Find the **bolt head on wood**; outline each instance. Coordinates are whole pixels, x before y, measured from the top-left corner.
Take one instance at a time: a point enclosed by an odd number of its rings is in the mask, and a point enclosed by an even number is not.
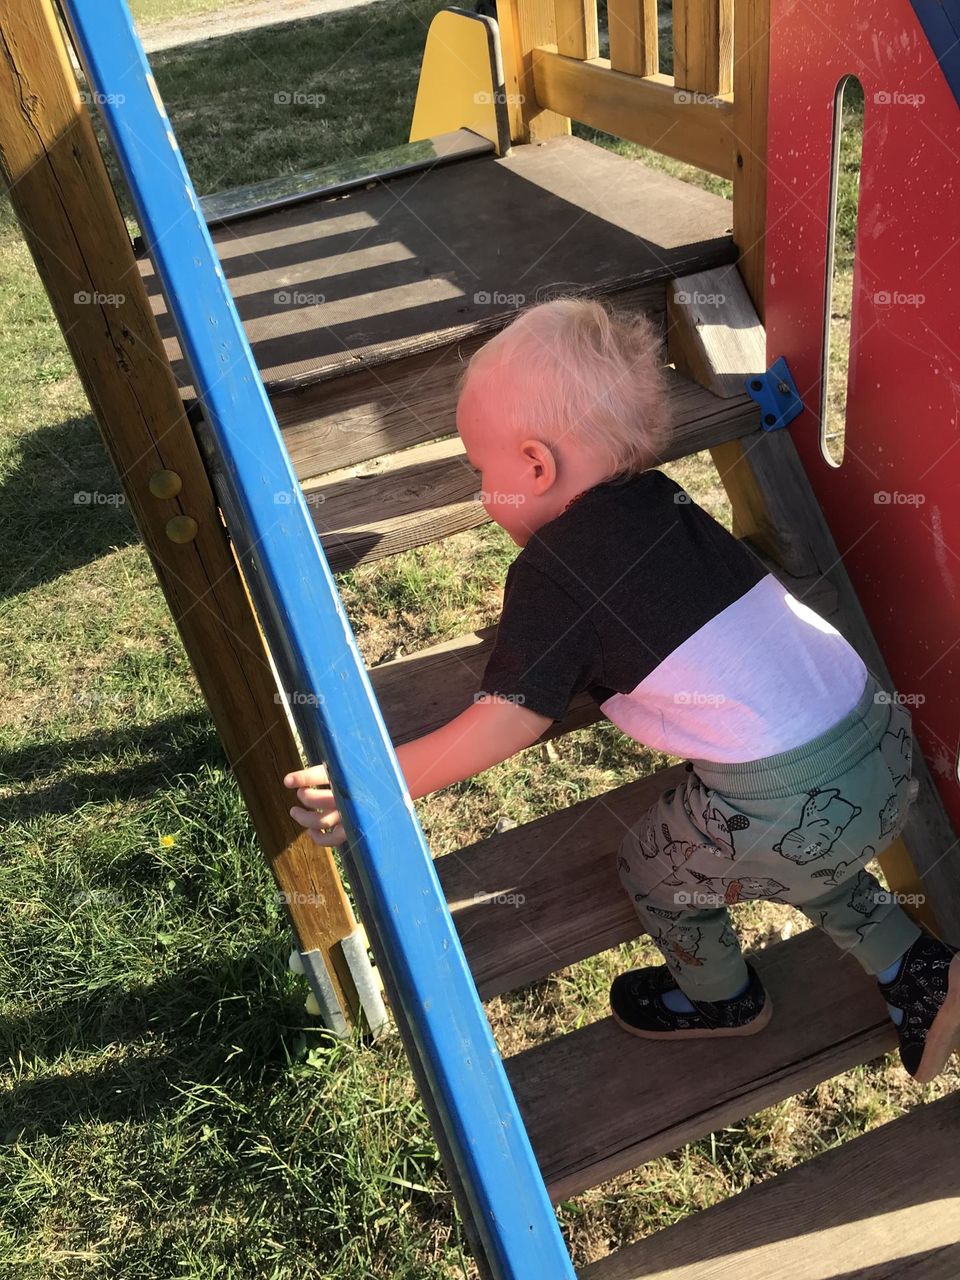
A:
[[[154,473],[149,479],[149,490],[151,495],[159,499],[169,499],[179,494],[182,488],[182,479],[177,472],[167,469],[162,469]]]
[[[186,544],[194,540],[198,531],[197,521],[188,516],[180,515],[170,519],[165,526],[166,533],[169,540],[177,544]]]

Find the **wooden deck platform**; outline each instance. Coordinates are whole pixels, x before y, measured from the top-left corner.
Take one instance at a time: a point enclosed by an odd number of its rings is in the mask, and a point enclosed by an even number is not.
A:
[[[212,236],[264,380],[270,392],[393,360],[504,324],[521,306],[572,290],[608,293],[734,260],[729,202],[569,135],[538,146],[516,147],[504,157],[483,156],[387,181],[334,198],[309,201],[216,228]],[[174,370],[189,396],[189,381],[149,259],[141,259],[141,270]]]

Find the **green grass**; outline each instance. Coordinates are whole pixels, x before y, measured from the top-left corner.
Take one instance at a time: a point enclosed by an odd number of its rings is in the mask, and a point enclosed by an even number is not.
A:
[[[852,78],[846,82],[841,103],[841,125],[835,222],[834,263],[828,327],[828,366],[824,393],[825,425],[824,442],[828,458],[837,465],[843,461],[852,306],[852,291],[864,115],[863,89],[858,79]]]
[[[151,63],[197,190],[203,195],[286,173],[296,172],[407,141],[428,22],[442,6],[437,0],[379,1],[368,9],[265,31],[228,36],[201,48],[185,46],[151,56]],[[289,106],[283,95],[296,99]]]
[[[160,1280],[450,1279],[473,1275],[433,1141],[395,1034],[375,1048],[325,1042],[303,1011],[304,987],[285,967],[289,944],[281,910],[214,732],[128,512],[121,503],[74,504],[78,490],[116,496],[119,487],[28,253],[5,205],[0,226],[0,454],[3,566],[0,761],[4,807],[0,1011],[5,1068],[0,1079],[0,1278]],[[199,189],[210,191],[402,141],[406,136],[426,24],[436,5],[400,3],[323,22],[154,58],[158,79]],[[578,1263],[706,1205],[957,1085],[956,1073],[920,1090],[887,1059],[839,1077],[563,1205],[560,1217]],[[512,543],[490,526],[348,573],[338,580],[365,659],[376,661],[495,621]],[[490,833],[503,814],[519,822],[619,785],[656,761],[651,753],[602,722],[416,804],[432,849],[443,854]],[[649,943],[596,957],[489,1005],[495,1032],[508,1053],[603,1015],[607,982],[630,961],[657,959]],[[784,907],[754,903],[736,917],[746,944],[760,945],[805,922]],[[730,511],[708,457],[700,455],[669,469],[727,525]],[[278,107],[272,95],[290,85],[325,93],[324,112]]]

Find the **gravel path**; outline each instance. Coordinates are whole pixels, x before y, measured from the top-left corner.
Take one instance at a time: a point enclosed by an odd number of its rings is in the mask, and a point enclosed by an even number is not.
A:
[[[264,27],[275,26],[349,9],[368,6],[378,0],[253,0],[255,1],[159,24],[142,25],[138,30],[146,52],[150,53]]]

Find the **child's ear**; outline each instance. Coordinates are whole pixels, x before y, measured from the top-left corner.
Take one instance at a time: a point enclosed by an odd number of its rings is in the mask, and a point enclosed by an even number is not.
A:
[[[524,462],[532,469],[533,483],[538,493],[546,492],[555,483],[557,475],[556,459],[550,446],[541,440],[529,439],[521,443],[521,455]]]

